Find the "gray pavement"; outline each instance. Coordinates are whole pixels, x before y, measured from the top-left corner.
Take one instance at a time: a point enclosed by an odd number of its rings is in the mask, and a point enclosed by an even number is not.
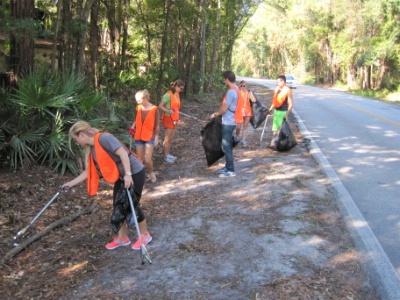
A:
[[[298,123],[298,127],[303,137],[309,140],[310,144],[309,148],[310,152],[319,164],[321,165],[324,172],[330,180],[336,192],[336,198],[339,209],[345,221],[347,227],[359,251],[363,252],[365,257],[366,267],[371,279],[371,283],[376,289],[381,299],[400,300],[400,279],[385,252],[382,248],[368,224],[355,204],[352,198],[346,189],[318,146],[314,141],[300,117],[294,109],[293,111]]]
[[[298,122],[302,136],[310,141],[310,152],[321,166],[323,170],[330,180],[336,192],[336,196],[337,204],[344,219],[347,227],[359,251],[364,254],[365,266],[371,278],[371,283],[376,289],[382,299],[396,300],[400,299],[400,278],[395,268],[392,263],[397,261],[397,243],[393,246],[393,240],[397,233],[395,220],[389,218],[387,214],[392,209],[392,214],[396,215],[398,207],[396,203],[396,210],[384,204],[366,200],[371,199],[378,199],[379,192],[372,186],[365,186],[365,183],[361,181],[355,184],[353,182],[349,186],[353,192],[362,200],[356,203],[332,166],[330,162],[333,157],[331,152],[328,160],[323,152],[317,144],[317,143],[328,142],[318,135],[320,128],[311,135],[298,113],[294,110],[293,112]],[[324,103],[324,105],[331,105],[325,111],[333,109],[332,107],[335,103],[348,106],[360,113],[366,114],[375,119],[383,119],[387,123],[396,123],[395,121],[389,122],[394,117],[386,114],[396,114],[396,111],[385,111],[386,119],[370,112],[361,101],[357,102],[357,107],[347,102],[335,99],[340,99],[336,91],[332,91],[330,96],[321,96],[320,100],[323,101],[329,99],[329,104]],[[272,89],[275,87],[275,80],[257,79],[239,77],[238,80],[244,80],[266,86]],[[382,225],[379,229],[376,222],[372,222],[371,216],[377,220],[386,222],[386,230]],[[390,259],[380,244],[384,241],[386,249],[391,254],[392,260]],[[322,116],[318,117],[329,121],[330,115]],[[349,118],[363,118],[353,113]],[[372,209],[366,205],[372,202],[374,205]],[[302,99],[307,100],[307,96],[302,94]],[[371,222],[374,226],[374,232],[370,226]],[[380,240],[379,242],[375,234],[379,234]],[[360,212],[359,206],[362,206],[363,213]],[[307,93],[313,88],[307,87]],[[328,124],[327,128],[337,124]],[[368,216],[368,221],[364,218],[364,214]],[[379,106],[379,102],[371,104]],[[386,168],[386,172],[390,174],[390,170]],[[339,146],[331,144],[332,148]],[[390,245],[386,242],[392,240]],[[295,91],[295,96],[299,92]],[[327,141],[332,143],[332,139]],[[363,159],[359,157],[359,162]],[[377,192],[377,196],[372,194]],[[361,173],[366,171],[362,169]],[[389,133],[386,129],[385,133]],[[356,132],[353,136],[357,136]],[[313,138],[317,138],[317,142]]]

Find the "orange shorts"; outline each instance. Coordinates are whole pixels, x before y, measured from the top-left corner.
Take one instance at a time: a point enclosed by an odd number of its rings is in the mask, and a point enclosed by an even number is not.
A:
[[[165,116],[165,114],[162,118],[162,121],[164,128],[173,129],[177,128],[178,120],[174,121],[170,116]]]

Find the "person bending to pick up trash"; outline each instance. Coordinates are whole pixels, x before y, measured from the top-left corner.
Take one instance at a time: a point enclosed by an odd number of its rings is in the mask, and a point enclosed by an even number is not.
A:
[[[273,124],[272,129],[274,136],[280,128],[282,124],[284,119],[287,119],[292,110],[293,106],[293,100],[292,93],[290,88],[286,86],[286,77],[283,75],[279,75],[276,80],[277,86],[274,92],[272,103],[269,109],[269,112],[272,113],[272,110],[275,108],[273,115]]]
[[[138,103],[136,117],[129,131],[131,135],[134,135],[135,143],[136,153],[144,163],[152,183],[156,183],[156,176],[154,172],[152,157],[153,157],[154,147],[158,145],[159,127],[159,112],[157,107],[150,102],[150,93],[145,89],[137,92],[135,95],[136,102]]]
[[[221,115],[222,117],[222,151],[224,152],[226,161],[225,167],[217,171],[220,178],[232,177],[237,176],[234,169],[233,146],[233,133],[237,126],[239,124],[243,122],[243,99],[239,89],[235,83],[236,77],[232,71],[224,71],[223,76],[225,85],[229,88],[222,102],[222,104],[219,110],[211,115],[211,119]]]
[[[69,130],[70,137],[69,142],[71,147],[71,138],[79,145],[83,147],[85,156],[85,170],[78,176],[74,179],[62,185],[62,188],[67,187],[72,187],[87,180],[88,188],[88,194],[92,196],[97,193],[99,184],[99,171],[104,179],[110,183],[114,183],[113,195],[114,211],[117,200],[116,198],[121,189],[129,188],[134,185],[133,191],[135,194],[138,202],[139,202],[145,179],[145,173],[144,166],[140,160],[135,154],[131,153],[129,149],[112,134],[105,132],[100,132],[95,128],[91,127],[90,124],[84,121],[77,121]],[[117,236],[105,246],[109,250],[128,245],[132,242],[127,235],[127,224],[125,220],[116,228]],[[153,239],[147,229],[146,219],[140,207],[139,203],[135,207],[144,246]],[[132,246],[133,250],[140,250],[140,243],[138,238]]]
[[[162,120],[165,131],[165,135],[163,144],[164,163],[174,163],[177,157],[170,154],[170,147],[171,143],[174,138],[179,119],[179,113],[181,102],[180,98],[180,94],[184,88],[184,82],[180,78],[171,83],[171,89],[165,93],[160,104],[159,103],[159,108],[162,112]]]

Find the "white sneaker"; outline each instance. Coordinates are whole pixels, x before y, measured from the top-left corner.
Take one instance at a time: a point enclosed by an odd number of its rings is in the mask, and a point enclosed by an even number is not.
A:
[[[227,171],[225,172],[221,174],[220,173],[218,177],[221,178],[235,177],[236,175],[236,173],[231,171]]]
[[[164,158],[164,162],[167,163],[171,164],[175,162],[175,160],[170,158],[169,156],[165,157]]]
[[[219,169],[216,171],[216,174],[222,174],[228,171],[227,170],[227,169],[228,168],[224,167]]]
[[[153,171],[150,175],[150,181],[153,183],[155,183],[157,179],[156,180],[156,176],[154,172]]]
[[[175,161],[177,158],[177,157],[170,154],[168,154],[167,157],[169,157],[171,159]]]

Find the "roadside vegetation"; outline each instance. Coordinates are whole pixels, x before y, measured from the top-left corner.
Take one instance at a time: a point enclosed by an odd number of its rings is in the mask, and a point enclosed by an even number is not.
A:
[[[79,172],[79,166],[69,150],[67,133],[70,124],[78,119],[84,119],[100,129],[111,131],[127,142],[126,130],[134,117],[133,93],[139,89],[148,88],[153,102],[158,102],[171,81],[181,77],[185,82],[184,100],[194,98],[201,103],[209,92],[219,95],[213,101],[220,101],[223,87],[221,75],[224,70],[231,69],[238,75],[271,78],[281,74],[293,74],[300,83],[340,87],[353,93],[392,101],[399,99],[400,32],[399,7],[397,1],[388,0],[326,1],[307,0],[300,3],[291,1],[249,0],[221,1],[183,1],[62,0],[5,0],[0,6],[0,165],[14,171],[35,163],[43,164],[62,174],[68,171]]]

